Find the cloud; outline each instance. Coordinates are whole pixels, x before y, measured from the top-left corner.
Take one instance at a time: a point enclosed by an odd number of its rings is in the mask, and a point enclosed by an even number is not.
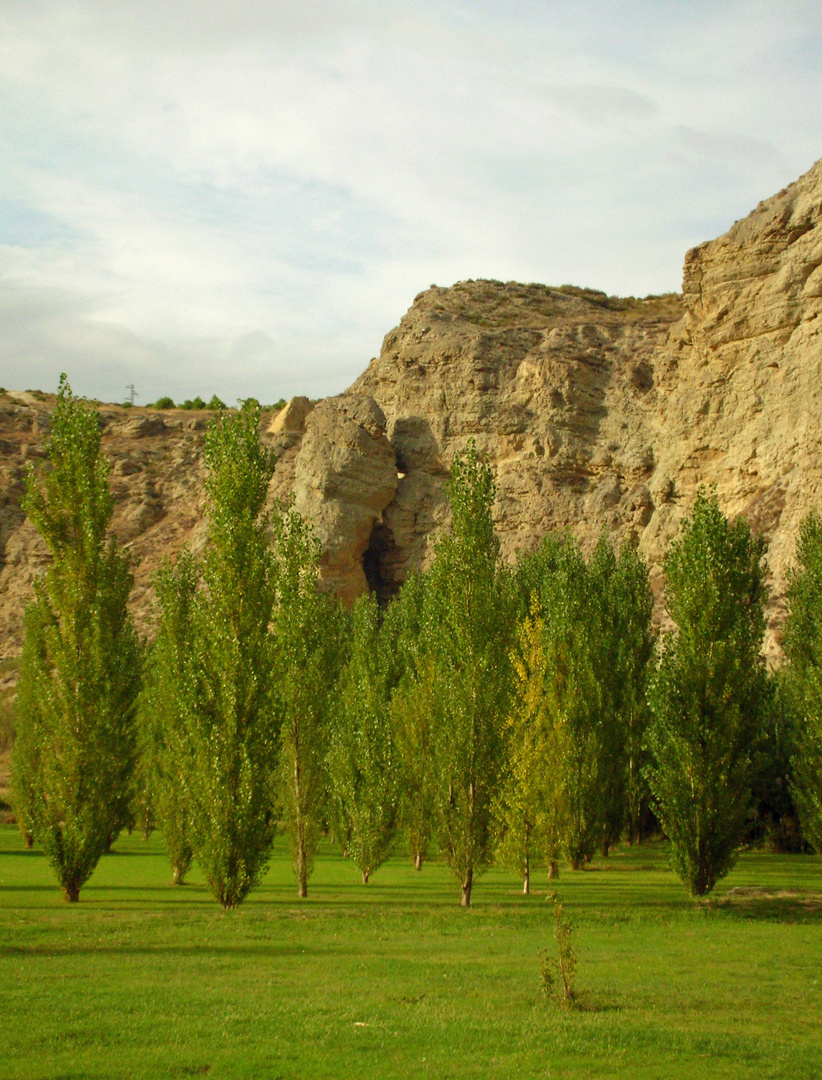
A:
[[[478,276],[586,284],[631,294],[677,288],[685,248],[714,235],[814,161],[822,112],[817,59],[822,21],[814,5],[651,3],[480,0],[474,5],[428,0],[410,8],[393,0],[244,0],[119,0],[7,0],[0,8],[0,229],[0,382],[15,385],[22,365],[50,386],[63,368],[81,371],[91,393],[120,395],[131,381],[150,395],[216,392],[225,397],[337,392],[356,377],[421,287]]]

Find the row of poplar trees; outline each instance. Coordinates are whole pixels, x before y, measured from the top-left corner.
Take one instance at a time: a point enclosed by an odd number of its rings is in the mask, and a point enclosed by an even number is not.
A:
[[[15,813],[24,836],[43,845],[68,900],[75,900],[103,852],[125,826],[161,827],[176,881],[181,882],[195,857],[222,907],[235,908],[261,879],[278,829],[290,836],[298,893],[305,896],[320,835],[330,832],[367,881],[403,835],[418,870],[430,853],[440,853],[453,871],[468,907],[476,875],[495,857],[521,874],[527,892],[534,864],[556,875],[561,858],[577,869],[622,839],[639,840],[652,809],[669,839],[673,864],[693,895],[704,895],[731,866],[763,779],[782,769],[787,727],[793,733],[792,791],[810,842],[822,843],[822,525],[816,517],[803,524],[788,627],[789,678],[768,680],[761,652],[764,629],[764,547],[742,520],[730,525],[713,497],[702,493],[666,559],[668,611],[676,628],[656,641],[646,564],[630,544],[616,553],[603,538],[587,560],[569,537],[553,538],[509,568],[502,565],[492,519],[494,476],[471,445],[452,465],[452,530],[440,540],[431,570],[410,577],[384,612],[366,595],[348,612],[318,588],[319,546],[309,526],[293,509],[265,510],[274,461],[258,440],[259,411],[253,402],[216,418],[204,440],[209,538],[202,558],[184,552],[156,577],[156,635],[150,648],[139,643],[125,606],[132,581],[127,562],[109,536],[112,503],[96,414],[61,380],[49,443],[49,466],[29,479],[24,507],[54,556],[26,616],[12,776]]]

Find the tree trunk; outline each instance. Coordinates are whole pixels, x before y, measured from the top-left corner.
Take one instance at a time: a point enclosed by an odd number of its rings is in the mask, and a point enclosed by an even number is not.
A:
[[[80,886],[76,879],[72,879],[63,884],[64,898],[66,902],[75,903],[79,901]]]
[[[523,894],[527,896],[530,892],[530,859],[528,855],[526,855],[525,860],[523,888]]]
[[[549,879],[555,879],[559,877],[559,866],[557,860],[553,859],[549,861],[548,868],[548,875]]]
[[[370,871],[366,869],[362,871],[362,881],[364,885],[368,885],[370,875]]]
[[[307,883],[307,871],[305,849],[302,835],[298,840],[296,863],[297,861],[298,898],[307,898],[308,894]]]
[[[174,885],[183,885],[186,871],[187,871],[187,866],[178,863],[173,866],[172,873],[172,881]]]
[[[468,869],[468,870],[462,886],[462,893],[461,906],[466,908],[470,907],[472,886],[473,882],[473,867]]]
[[[414,857],[414,867],[417,872],[421,871],[423,865],[423,861],[424,857],[422,852],[418,851]]]

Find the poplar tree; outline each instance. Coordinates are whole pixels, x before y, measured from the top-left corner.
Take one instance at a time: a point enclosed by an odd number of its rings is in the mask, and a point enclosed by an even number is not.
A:
[[[205,436],[208,542],[201,566],[203,587],[196,592],[191,613],[191,662],[182,669],[185,706],[175,718],[180,724],[176,758],[192,850],[221,906],[235,908],[257,884],[267,864],[274,835],[272,782],[277,763],[277,735],[272,694],[273,638],[269,631],[275,596],[275,575],[265,503],[275,461],[258,441],[259,408],[249,400],[236,414],[218,414]]]
[[[275,548],[277,587],[272,626],[276,644],[271,677],[277,721],[280,733],[280,750],[275,782],[280,813],[290,840],[299,897],[306,897],[326,805],[327,786],[326,763],[330,729],[330,712],[339,663],[341,640],[338,605],[318,589],[320,545],[309,524],[292,508],[275,522]]]
[[[529,893],[534,859],[543,856],[551,878],[558,875],[558,859],[565,833],[564,764],[564,729],[547,707],[546,682],[548,678],[544,644],[544,623],[537,594],[532,595],[531,614],[519,623],[512,658],[515,676],[513,702],[506,725],[507,769],[495,805],[499,836],[497,852],[498,861],[520,873],[523,880],[523,893]]]
[[[667,609],[677,628],[665,635],[661,660],[648,688],[652,719],[647,732],[652,759],[648,775],[655,811],[669,840],[672,865],[693,896],[705,896],[732,867],[751,807],[754,758],[761,736],[761,715],[766,691],[763,649],[765,596],[764,541],[754,536],[744,518],[731,524],[719,508],[716,495],[700,490],[691,517],[685,521],[680,538],[672,544],[665,560]]]
[[[589,562],[593,606],[590,631],[603,690],[602,714],[600,719],[602,767],[600,772],[603,798],[602,851],[607,855],[609,847],[619,841],[626,826],[629,840],[640,840],[642,817],[648,802],[647,786],[643,773],[646,762],[645,731],[649,716],[646,697],[647,681],[656,640],[652,625],[653,598],[648,579],[647,565],[630,543],[623,544],[617,557],[609,543],[602,536]]]
[[[65,375],[61,376],[47,449],[47,468],[29,474],[23,508],[42,536],[51,555],[53,564],[35,584],[35,598],[26,611],[24,646],[16,707],[17,738],[13,755],[13,797],[19,817],[45,851],[68,901],[75,902],[102,854],[123,825],[135,759],[135,704],[140,685],[140,658],[137,638],[126,606],[132,582],[128,564],[108,532],[113,506],[109,485],[109,463],[101,451],[101,434],[95,409],[74,397]]]
[[[390,664],[380,632],[377,602],[372,593],[356,599],[349,624],[350,639],[348,661],[342,674],[328,759],[332,799],[335,805],[335,815],[347,839],[348,854],[359,866],[364,884],[368,883],[370,876],[387,859],[396,830],[399,798],[396,754],[390,720]]]
[[[387,610],[381,634],[384,646],[393,659],[393,670],[390,714],[399,772],[400,821],[416,871],[421,871],[433,834],[432,716],[435,710],[435,688],[434,667],[428,654],[422,628],[426,575],[411,573]]]
[[[158,618],[157,635],[146,665],[146,680],[140,708],[142,755],[141,770],[145,778],[147,797],[162,831],[175,885],[182,884],[193,859],[191,828],[187,803],[185,778],[189,766],[187,740],[196,701],[195,694],[196,679],[195,664],[197,653],[193,622],[198,575],[198,564],[187,550],[178,555],[176,567],[162,566],[155,579]]]
[[[426,592],[423,632],[430,646],[426,659],[432,666],[434,709],[432,716],[432,760],[434,776],[434,806],[439,843],[445,859],[462,886],[462,906],[470,906],[474,876],[489,862],[492,852],[492,803],[496,794],[503,757],[503,727],[508,705],[511,678],[509,655],[511,639],[510,592],[505,583],[499,560],[499,542],[491,519],[495,488],[490,465],[480,461],[472,441],[463,455],[457,455],[451,470],[452,531],[439,541]]]
[[[543,634],[546,666],[545,707],[551,723],[560,733],[563,812],[563,849],[573,869],[578,869],[591,859],[602,838],[605,816],[607,775],[603,715],[608,701],[601,654],[602,636],[605,632],[599,595],[593,586],[589,569],[576,543],[568,537],[558,553],[553,571],[543,580],[542,595],[544,626]]]
[[[791,794],[799,816],[803,834],[817,851],[822,854],[822,517],[814,511],[801,522],[796,553],[796,566],[789,574],[788,597],[788,616],[786,622],[784,644],[789,661],[789,693],[796,706],[795,751],[792,758]]]

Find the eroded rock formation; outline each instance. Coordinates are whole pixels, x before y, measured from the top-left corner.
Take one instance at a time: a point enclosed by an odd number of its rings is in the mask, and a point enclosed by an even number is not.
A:
[[[348,599],[370,586],[386,598],[398,588],[410,568],[430,562],[437,537],[449,518],[446,491],[450,463],[472,437],[494,465],[499,485],[495,513],[505,558],[537,545],[548,530],[568,528],[588,547],[603,529],[617,541],[633,535],[653,566],[655,586],[661,591],[660,560],[701,484],[714,485],[726,512],[746,515],[769,540],[772,594],[769,648],[776,654],[786,578],[800,519],[812,508],[822,508],[819,432],[822,413],[822,162],[791,186],[765,202],[721,237],[687,253],[682,295],[618,300],[590,290],[474,281],[422,292],[350,392],[317,404],[298,398],[264,424],[263,437],[279,455],[270,501],[289,499],[313,521],[323,544],[325,581]],[[134,605],[141,627],[148,626],[151,577],[160,560],[187,542],[197,548],[203,540],[201,443],[207,415],[110,408],[101,410],[105,450],[112,456],[116,533],[132,549],[136,574]],[[19,506],[25,464],[41,455],[51,405],[49,397],[19,393],[0,395],[0,650],[5,656],[19,652],[22,608],[46,556]]]

